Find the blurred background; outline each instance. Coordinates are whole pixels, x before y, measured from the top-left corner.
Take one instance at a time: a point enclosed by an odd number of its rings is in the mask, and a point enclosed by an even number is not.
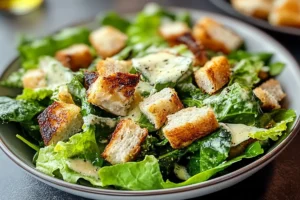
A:
[[[17,55],[16,49],[18,37],[21,33],[35,37],[41,37],[47,35],[64,27],[77,23],[95,19],[96,15],[112,10],[121,13],[133,12],[139,10],[149,1],[145,0],[57,0],[0,0],[0,75],[4,71],[6,67]],[[278,158],[258,173],[250,178],[235,186],[217,193],[204,197],[203,199],[227,198],[234,199],[276,199],[280,200],[285,199],[300,199],[300,175],[299,170],[300,158],[297,156],[299,151],[297,144],[300,140],[299,136]],[[5,156],[0,150],[0,200],[12,199],[16,200],[37,199],[81,199],[55,189],[30,177]],[[216,4],[222,3],[215,0],[215,5],[208,0],[161,0],[152,2],[156,2],[164,6],[174,6],[184,8],[200,9],[226,15],[230,15],[232,11],[225,12],[217,7]],[[295,57],[300,63],[300,36],[290,35],[268,30],[264,30],[269,34],[283,44]]]

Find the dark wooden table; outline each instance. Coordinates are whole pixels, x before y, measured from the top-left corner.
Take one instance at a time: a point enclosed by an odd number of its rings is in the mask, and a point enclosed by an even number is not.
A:
[[[13,17],[1,14],[0,17],[0,74],[4,70],[6,66],[17,54],[15,47],[17,37],[19,32],[23,32],[35,36],[41,36],[70,24],[90,19],[100,13],[109,10],[116,10],[120,12],[136,11],[144,5],[146,1],[140,0],[117,0],[113,1],[89,0],[48,0],[43,7],[25,16],[19,17]],[[253,200],[257,199],[284,200],[300,200],[300,158],[299,154],[300,148],[300,135],[298,135],[285,151],[277,158],[262,170],[246,180],[232,187],[216,193],[206,196],[200,199],[219,199],[242,200],[249,199]],[[29,200],[40,199],[47,200],[53,199],[57,200],[64,199],[83,199],[58,190],[36,180],[28,175],[18,167],[0,150],[0,200],[6,200],[10,199],[17,200]],[[167,5],[206,10],[226,14],[216,8],[206,0],[160,0],[161,5]],[[279,41],[300,61],[300,38],[279,34],[277,33],[267,32]],[[300,91],[294,91],[299,93]]]

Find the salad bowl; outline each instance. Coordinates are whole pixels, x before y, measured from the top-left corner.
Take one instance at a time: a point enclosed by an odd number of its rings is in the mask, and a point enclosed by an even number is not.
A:
[[[93,199],[151,199],[155,198],[164,199],[183,199],[206,195],[234,185],[250,176],[265,166],[278,156],[290,143],[300,130],[300,125],[298,117],[296,121],[288,135],[278,142],[263,155],[247,165],[224,175],[216,177],[204,182],[176,188],[138,191],[117,190],[108,188],[95,188],[69,183],[64,181],[44,174],[35,169],[32,159],[34,152],[14,136],[18,133],[18,128],[12,124],[4,124],[0,125],[0,146],[7,156],[12,160],[26,172],[35,178],[51,186],[72,194]],[[251,52],[271,52],[275,55],[272,58],[274,62],[278,61],[286,63],[286,68],[277,78],[281,83],[284,90],[287,96],[283,106],[293,109],[298,115],[300,112],[300,103],[298,99],[300,88],[300,72],[298,64],[288,51],[279,43],[265,33],[253,27],[234,19],[220,15],[204,11],[189,9],[170,8],[171,11],[176,12],[188,11],[194,21],[202,17],[210,17],[220,22],[233,30],[244,39],[247,49]],[[18,69],[21,64],[20,58],[16,58],[7,68],[1,79],[7,78],[9,74]],[[14,96],[20,92],[15,90],[1,88],[0,93],[1,96]],[[89,22],[79,25],[94,29],[99,26],[96,22]]]

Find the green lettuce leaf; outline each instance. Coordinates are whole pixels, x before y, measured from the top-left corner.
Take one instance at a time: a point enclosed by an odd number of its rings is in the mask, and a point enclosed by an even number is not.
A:
[[[73,78],[70,83],[67,84],[68,90],[72,96],[74,100],[80,104],[81,104],[81,112],[83,116],[88,116],[89,114],[93,114],[95,113],[95,109],[94,108],[87,100],[86,94],[86,90],[83,85],[83,77],[84,77],[82,73],[77,73]]]
[[[40,148],[40,147],[34,144],[26,139],[20,135],[17,134],[16,137],[23,142],[28,146],[34,150],[38,152]]]
[[[20,122],[29,121],[36,115],[44,110],[44,107],[40,106],[37,102],[22,100],[18,100],[12,99],[8,97],[0,97],[0,120],[6,122]]]
[[[102,182],[102,186],[116,186],[124,189],[131,190],[147,190],[163,188],[162,187],[163,180],[160,171],[158,161],[154,156],[146,156],[144,160],[139,162],[130,162],[122,164],[118,164],[113,166],[108,166],[102,167],[99,171],[99,176]]]
[[[233,123],[254,124],[256,119],[260,112],[260,107],[252,92],[252,90],[237,83],[233,83],[232,85],[227,87],[223,89],[221,93],[212,96],[208,98],[204,99],[203,103],[208,106],[212,107],[216,114],[219,121]]]
[[[202,172],[208,170],[217,166],[227,159],[231,145],[231,133],[225,129],[221,128],[220,130],[204,138],[199,145],[200,146],[200,150],[192,155],[193,158],[192,158],[188,164],[187,168],[190,175],[194,175],[200,172]]]
[[[233,62],[238,62],[244,59],[246,59],[256,61],[261,61],[265,63],[263,64],[268,64],[270,61],[273,55],[272,53],[261,52],[255,53],[251,53],[247,51],[242,50],[238,50],[230,53],[227,57]]]
[[[71,183],[77,183],[79,179],[83,179],[90,182],[93,186],[102,186],[101,182],[98,177],[93,176],[89,176],[72,170],[69,166],[70,159],[78,158],[87,160],[91,162],[95,166],[100,167],[103,161],[99,155],[99,150],[95,138],[95,127],[91,126],[85,128],[84,132],[77,134],[73,136],[66,142],[60,142],[55,145],[51,145],[40,149],[38,157],[36,161],[36,168],[40,171],[51,176],[61,177],[64,180]]]
[[[172,188],[185,186],[198,183],[203,182],[207,180],[218,173],[222,171],[233,164],[242,160],[243,159],[247,159],[255,157],[262,154],[264,152],[259,142],[255,142],[248,147],[243,154],[237,157],[223,163],[215,167],[205,171],[199,173],[193,176],[187,180],[183,182],[179,183],[174,183],[168,180],[167,181],[163,183],[163,188]]]
[[[148,128],[146,129],[150,132],[156,131],[155,127],[148,119],[144,114],[141,114],[141,115],[138,121],[136,122],[143,128]]]
[[[107,25],[112,26],[118,29],[123,32],[126,32],[127,28],[130,26],[130,22],[124,18],[123,18],[116,13],[114,12],[109,12],[100,20],[101,25],[105,26]]]
[[[17,96],[16,99],[19,100],[28,100],[37,101],[41,101],[52,96],[53,92],[53,90],[46,88],[35,89],[25,88],[22,94]]]
[[[276,110],[270,113],[265,114],[262,118],[262,119],[266,119],[266,115],[268,117],[269,121],[266,125],[271,123],[269,122],[273,121],[275,123],[272,128],[270,128],[264,131],[260,131],[252,133],[250,133],[250,137],[259,140],[264,140],[271,139],[276,142],[279,138],[281,136],[285,133],[287,133],[293,124],[297,116],[296,115],[295,111],[291,110],[287,110],[279,109],[281,110]]]
[[[280,74],[283,70],[285,66],[285,64],[280,62],[276,62],[269,65],[269,72],[271,76],[276,76]]]
[[[241,85],[251,88],[260,81],[259,77],[258,76],[259,71],[261,70],[263,66],[263,62],[259,61],[253,61],[249,59],[243,59],[237,63],[233,70],[233,73],[230,80],[229,85],[233,85],[232,84],[237,82],[238,83]]]

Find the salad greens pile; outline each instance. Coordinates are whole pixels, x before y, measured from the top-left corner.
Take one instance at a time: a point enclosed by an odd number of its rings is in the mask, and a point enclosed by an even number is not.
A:
[[[22,88],[22,76],[32,69],[42,69],[46,75],[47,86],[34,89],[24,88],[22,93],[15,98],[5,97],[0,97],[0,119],[3,123],[12,122],[18,123],[21,128],[17,137],[31,148],[36,151],[33,161],[37,169],[46,174],[69,182],[96,187],[109,187],[117,189],[134,190],[149,190],[179,187],[202,182],[230,171],[232,165],[245,159],[253,159],[263,155],[277,141],[284,139],[289,133],[296,116],[295,111],[288,109],[278,109],[270,111],[262,110],[260,100],[253,94],[253,89],[264,81],[259,74],[263,72],[269,77],[274,77],[280,74],[285,65],[279,62],[272,64],[272,53],[253,53],[246,50],[238,49],[227,55],[220,52],[206,51],[207,55],[226,55],[231,65],[231,76],[228,83],[223,89],[212,95],[207,94],[196,85],[193,74],[193,70],[201,66],[192,66],[193,53],[184,45],[170,46],[158,32],[160,25],[167,21],[171,22],[178,21],[186,23],[188,27],[192,26],[190,15],[186,13],[174,14],[156,5],[148,6],[132,20],[128,20],[111,11],[100,20],[100,25],[111,26],[126,34],[128,38],[125,48],[111,58],[118,60],[129,60],[134,59],[130,73],[134,74],[141,73],[141,82],[149,87],[139,90],[142,97],[147,97],[154,92],[170,86],[175,89],[181,101],[185,107],[196,107],[200,108],[206,106],[212,108],[220,124],[220,128],[208,135],[195,141],[189,146],[179,149],[173,149],[161,130],[157,130],[144,114],[139,113],[135,118],[138,125],[148,130],[149,134],[141,146],[140,152],[134,160],[124,163],[112,165],[100,156],[109,141],[115,128],[122,117],[113,115],[104,110],[89,103],[87,99],[87,87],[85,81],[85,73],[96,72],[96,62],[103,59],[97,55],[89,40],[90,30],[83,28],[68,28],[56,34],[39,39],[22,38],[21,42],[18,48],[22,62],[22,67],[0,83],[3,87]],[[37,116],[55,101],[59,101],[59,94],[60,90],[67,90],[75,104],[80,107],[84,123],[81,131],[64,141],[60,141],[56,144],[45,146],[41,136]],[[178,67],[185,71],[180,76],[176,76],[173,81],[159,82],[159,76],[155,77],[151,74],[155,69],[144,68],[136,62],[144,58],[152,59],[153,54],[166,49],[174,54],[172,60],[178,60]],[[93,55],[94,61],[89,68],[73,72],[53,57],[57,51],[78,43],[88,45]],[[252,131],[246,133],[248,140],[236,146],[232,144],[233,132],[231,128],[236,126],[245,127]],[[85,170],[77,168],[82,165]]]

